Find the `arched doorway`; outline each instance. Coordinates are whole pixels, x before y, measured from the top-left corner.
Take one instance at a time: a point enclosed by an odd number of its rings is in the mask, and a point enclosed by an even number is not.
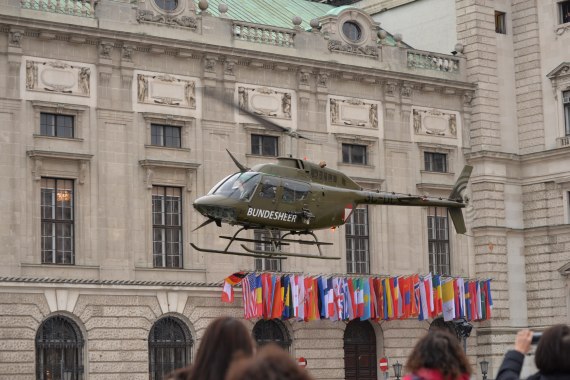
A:
[[[253,329],[253,336],[258,346],[262,346],[266,344],[273,343],[278,345],[284,349],[290,352],[291,339],[283,322],[277,319],[271,320],[259,320],[255,325]]]
[[[345,379],[350,380],[377,380],[376,335],[373,328],[368,321],[353,320],[348,324],[344,333],[344,345]]]
[[[75,322],[69,318],[61,315],[57,315],[49,318],[44,321],[39,328],[36,337],[36,378],[40,380],[61,380],[66,379],[75,380],[82,379],[84,370],[83,363],[83,354],[84,342],[81,331]]]

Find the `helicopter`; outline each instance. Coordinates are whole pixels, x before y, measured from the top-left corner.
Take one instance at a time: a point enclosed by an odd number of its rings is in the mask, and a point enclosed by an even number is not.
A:
[[[203,248],[191,243],[194,249],[204,252],[263,258],[276,258],[299,257],[323,259],[341,259],[323,254],[321,247],[334,244],[320,241],[313,231],[339,227],[346,223],[354,209],[360,205],[431,206],[447,208],[457,233],[464,234],[466,229],[461,209],[466,206],[461,194],[467,184],[473,168],[467,164],[463,169],[451,192],[447,198],[364,190],[353,180],[342,172],[327,167],[325,162],[315,163],[294,157],[277,157],[277,163],[264,163],[248,168],[239,162],[230,151],[226,149],[239,171],[222,179],[205,195],[195,200],[192,207],[208,219],[192,231],[199,229],[211,223],[221,227],[222,223],[241,227],[231,236],[219,236],[229,241],[224,249]],[[269,129],[278,130],[296,138],[306,138],[295,131],[280,126],[247,110],[239,110]],[[284,252],[282,247],[293,244],[316,246],[319,254]],[[261,229],[269,232],[264,239],[251,239],[238,236],[247,229]],[[270,250],[253,249],[242,243],[269,244]],[[242,251],[231,250],[233,243],[239,241]],[[297,239],[296,235],[310,237]]]

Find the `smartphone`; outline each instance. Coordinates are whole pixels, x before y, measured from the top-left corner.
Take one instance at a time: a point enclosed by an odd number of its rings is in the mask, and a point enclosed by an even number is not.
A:
[[[535,345],[536,344],[537,344],[540,339],[542,335],[542,332],[534,332],[532,336],[531,344]]]

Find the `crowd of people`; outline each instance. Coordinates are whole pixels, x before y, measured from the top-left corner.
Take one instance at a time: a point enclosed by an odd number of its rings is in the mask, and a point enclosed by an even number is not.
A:
[[[164,380],[314,380],[308,371],[299,365],[286,351],[275,345],[267,345],[256,350],[255,343],[249,331],[240,320],[229,317],[222,317],[213,321],[207,328],[192,365],[174,372],[167,376]],[[457,337],[446,331],[434,329],[418,341],[409,356],[405,366],[406,374],[402,380],[469,380],[472,375],[471,365]],[[539,371],[526,380],[570,380],[570,327],[566,325],[555,325],[545,330],[538,342],[535,354],[535,364]],[[527,329],[518,332],[513,350],[507,352],[495,380],[519,380],[525,357],[531,349],[533,332]]]

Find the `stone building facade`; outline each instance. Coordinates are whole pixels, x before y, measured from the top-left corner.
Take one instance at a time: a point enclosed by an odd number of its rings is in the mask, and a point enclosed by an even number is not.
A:
[[[203,253],[191,249],[189,242],[218,249],[225,244],[217,236],[232,233],[232,227],[211,225],[193,232],[204,220],[192,207],[191,202],[236,168],[224,150],[229,149],[246,166],[275,161],[275,154],[304,157],[347,173],[365,188],[446,196],[465,163],[476,166],[465,215],[470,233],[461,236],[447,228],[445,270],[454,275],[494,278],[495,319],[475,328],[466,346],[473,364],[484,356],[498,358],[519,325],[540,326],[568,319],[568,275],[570,259],[566,245],[569,200],[564,161],[567,142],[559,129],[564,116],[559,104],[568,85],[567,60],[562,60],[544,77],[519,55],[511,56],[521,69],[508,77],[543,92],[525,94],[522,86],[501,86],[504,76],[490,50],[490,30],[479,30],[481,39],[459,34],[466,54],[450,55],[416,50],[385,31],[366,13],[358,9],[292,0],[270,19],[255,1],[233,8],[217,1],[99,0],[0,0],[0,118],[0,208],[5,216],[0,224],[0,338],[0,379],[52,378],[119,379],[160,378],[164,336],[178,337],[169,350],[181,355],[175,362],[190,363],[208,322],[219,315],[243,316],[240,302],[230,305],[220,303],[220,281],[233,271],[268,267],[250,258]],[[367,232],[364,236],[347,236],[347,228],[316,233],[321,239],[335,243],[325,254],[342,257],[338,262],[291,258],[280,263],[283,272],[346,273],[349,267],[373,274],[427,273],[431,268],[429,220],[445,217],[436,210],[377,206],[362,210]],[[431,323],[411,320],[356,324],[337,322],[265,322],[246,321],[256,337],[273,328],[293,355],[307,358],[309,371],[318,379],[345,379],[352,331],[365,332],[372,379],[378,377],[375,360],[384,356],[401,362]],[[310,138],[304,141],[265,129],[227,104],[234,102]],[[457,13],[488,20],[491,8],[457,1]],[[366,239],[369,249],[359,259],[347,247],[347,239]],[[536,57],[542,46],[536,43],[523,50]],[[537,122],[543,127],[528,132],[523,125]],[[532,7],[519,9],[520,25]],[[569,33],[561,33],[553,43],[562,45]],[[558,101],[538,101],[553,93]]]

